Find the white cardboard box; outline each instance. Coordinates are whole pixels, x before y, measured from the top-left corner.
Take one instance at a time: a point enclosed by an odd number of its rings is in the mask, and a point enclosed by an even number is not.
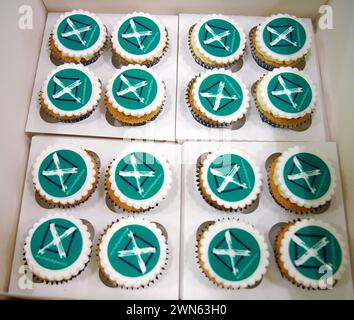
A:
[[[326,299],[353,299],[353,289],[350,260],[343,276],[332,290],[305,290],[297,287],[281,276],[275,261],[272,247],[268,238],[268,233],[272,226],[280,222],[285,222],[299,218],[313,217],[333,224],[344,237],[347,245],[348,243],[346,221],[342,195],[341,181],[339,171],[336,143],[304,143],[304,145],[320,150],[331,160],[334,165],[338,178],[335,194],[327,211],[321,214],[311,214],[302,216],[287,212],[274,202],[268,190],[265,162],[270,155],[277,152],[281,152],[297,144],[289,142],[237,142],[229,143],[207,142],[184,142],[182,151],[183,159],[182,180],[183,184],[182,197],[182,220],[181,259],[181,299]],[[228,290],[218,287],[206,278],[199,267],[196,256],[196,233],[199,226],[206,221],[211,221],[227,217],[238,218],[255,226],[264,236],[269,246],[270,254],[270,263],[266,274],[262,281],[255,289]],[[247,214],[239,213],[225,213],[208,205],[198,191],[196,179],[196,163],[199,156],[206,152],[217,150],[221,146],[242,149],[255,159],[262,172],[263,178],[263,188],[257,210]]]
[[[69,11],[80,8],[95,12],[126,13],[136,10],[146,11],[155,14],[174,14],[178,12],[193,13],[221,13],[229,15],[268,16],[273,13],[284,12],[306,17],[311,17],[315,26],[320,6],[326,4],[333,10],[334,29],[326,29],[316,28],[314,36],[314,44],[317,49],[326,104],[326,114],[329,120],[326,127],[328,141],[337,141],[343,186],[343,192],[346,208],[349,233],[351,237],[351,253],[353,254],[354,242],[351,230],[354,224],[354,198],[352,160],[354,155],[350,139],[354,132],[352,124],[353,112],[350,86],[353,81],[353,75],[349,67],[353,50],[353,42],[347,41],[351,31],[347,21],[351,21],[354,4],[351,0],[299,0],[295,1],[289,0],[274,3],[274,0],[240,0],[236,2],[221,0],[216,2],[201,0],[172,0],[161,5],[160,0],[150,1],[134,0],[119,3],[115,0],[87,1],[75,0],[68,2],[57,0],[28,0],[25,5],[22,0],[14,0],[3,4],[3,15],[0,23],[3,30],[9,30],[3,35],[6,46],[7,58],[1,60],[1,71],[10,76],[1,78],[1,86],[4,90],[3,105],[8,107],[1,118],[1,144],[6,153],[1,159],[2,174],[1,197],[2,208],[1,225],[6,226],[0,232],[0,250],[3,254],[0,265],[2,271],[0,275],[0,294],[4,297],[8,292],[9,274],[11,270],[13,250],[20,210],[30,140],[24,131],[36,74],[36,69],[44,33],[47,16],[53,13]],[[33,26],[29,29],[19,28],[20,19],[27,13],[33,13]]]
[[[116,220],[127,215],[127,213],[115,213],[108,208],[105,201],[104,180],[104,175],[108,165],[121,150],[134,144],[140,144],[144,142],[136,142],[106,139],[51,136],[35,136],[32,141],[27,170],[23,197],[13,261],[9,292],[12,295],[36,297],[88,299],[177,299],[179,294],[179,260],[180,230],[181,146],[173,143],[146,143],[152,144],[169,160],[172,170],[172,188],[167,196],[160,205],[146,213],[138,214],[138,216],[160,223],[166,229],[168,236],[169,256],[166,270],[158,281],[146,288],[139,290],[129,290],[117,288],[111,288],[104,285],[99,278],[96,253],[97,241],[107,225]],[[23,278],[21,271],[24,241],[30,228],[38,219],[52,212],[64,212],[89,221],[94,226],[95,232],[92,257],[86,269],[76,278],[64,284],[57,285],[39,284],[35,283],[32,289],[23,290],[21,285]],[[36,158],[47,146],[56,143],[70,143],[95,152],[101,160],[100,179],[98,187],[92,197],[86,202],[77,207],[69,209],[45,209],[38,205],[35,199],[35,193],[32,181],[32,166]]]
[[[113,126],[106,121],[106,109],[103,102],[103,98],[105,87],[116,69],[111,62],[112,53],[110,48],[107,48],[99,59],[87,67],[102,81],[102,97],[99,105],[92,115],[86,119],[76,123],[50,123],[44,120],[40,114],[40,106],[38,100],[38,94],[49,72],[56,67],[51,60],[48,45],[49,36],[55,24],[61,13],[49,13],[46,22],[38,65],[26,127],[26,132],[73,135],[96,136],[104,137],[145,139],[165,141],[175,141],[175,112],[176,90],[177,48],[178,24],[178,16],[168,15],[161,15],[157,17],[168,30],[169,42],[169,46],[166,53],[156,65],[152,67],[161,77],[166,86],[166,102],[162,111],[154,121],[149,122],[145,125],[141,126]],[[107,27],[110,36],[115,24],[124,15],[120,14],[96,14]]]
[[[185,94],[188,83],[194,76],[206,70],[196,63],[188,47],[188,29],[205,15],[199,14],[179,14],[179,49],[177,103],[176,128],[176,139],[179,141],[190,140],[257,141],[324,141],[326,136],[325,129],[325,120],[321,81],[318,64],[316,48],[313,44],[308,55],[304,71],[312,78],[316,86],[318,93],[318,99],[316,109],[313,117],[311,126],[306,130],[301,132],[285,129],[275,128],[261,121],[261,119],[256,109],[252,95],[250,108],[246,116],[246,122],[241,128],[234,130],[227,128],[209,128],[197,122],[193,117],[186,103]],[[252,84],[268,71],[257,65],[251,54],[248,34],[250,30],[264,19],[263,17],[247,16],[230,16],[244,31],[247,41],[247,48],[243,60],[243,67],[235,73],[243,80],[251,94],[251,88]],[[314,38],[313,30],[311,20],[307,18],[303,20],[311,31],[312,40]]]

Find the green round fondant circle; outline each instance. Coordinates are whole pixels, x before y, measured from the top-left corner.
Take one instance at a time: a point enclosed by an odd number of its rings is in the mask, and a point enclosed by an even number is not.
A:
[[[137,110],[145,108],[149,106],[155,99],[157,95],[158,91],[158,84],[155,78],[151,73],[146,70],[140,69],[128,69],[119,74],[115,79],[113,83],[112,90],[112,94],[116,102],[121,106],[127,109],[133,110]]]
[[[51,196],[58,198],[63,198],[75,195],[85,184],[88,172],[87,171],[87,167],[85,161],[81,155],[71,150],[62,149],[52,152],[46,156],[40,165],[38,173],[38,177],[39,183],[44,192]]]
[[[213,194],[225,201],[232,202],[242,201],[243,200],[252,193],[255,185],[255,173],[250,163],[244,158],[235,154],[225,154],[216,158],[210,165],[207,172],[207,178],[208,184]]]
[[[119,191],[129,199],[140,200],[146,200],[156,195],[161,189],[163,185],[165,177],[164,169],[160,161],[151,154],[144,152],[134,152],[130,153],[120,160],[115,169],[115,184]]]
[[[241,87],[239,83],[232,77],[228,75],[224,74],[212,74],[204,79],[201,83],[198,92],[199,99],[201,104],[203,108],[213,115],[222,116],[228,116],[234,113],[239,109],[242,104],[243,100],[243,92]]]
[[[124,21],[121,25],[118,30],[117,38],[120,45],[125,51],[131,54],[136,55],[144,55],[149,53],[153,51],[158,45],[160,41],[161,37],[160,30],[157,24],[151,19],[147,17],[141,16],[134,16]]]
[[[291,193],[304,200],[315,200],[320,198],[326,194],[331,184],[331,173],[326,163],[321,158],[311,153],[303,152],[291,156],[286,162],[283,171],[283,178],[287,187]]]
[[[287,17],[282,17],[280,18],[273,19],[263,28],[263,40],[267,48],[273,52],[282,55],[289,55],[294,54],[301,50],[305,45],[307,36],[306,31],[302,24],[295,20],[291,18]]]
[[[261,257],[261,251],[257,240],[252,234],[242,229],[236,228],[230,228],[221,231],[212,238],[208,248],[208,257],[211,268],[218,276],[229,281],[242,281],[252,276],[259,266]],[[226,254],[228,250],[232,250],[235,255],[231,254]]]
[[[307,80],[299,75],[289,72],[284,72],[275,76],[269,81],[267,89],[267,94],[272,105],[276,108],[284,112],[293,114],[298,113],[303,111],[309,107],[312,101],[313,95],[311,87]]]
[[[289,243],[288,251],[291,262],[298,272],[304,276],[312,280],[320,280],[334,275],[338,270],[342,261],[342,251],[339,242],[333,234],[324,228],[317,226],[307,226],[300,229],[295,232],[295,241],[293,236]],[[315,249],[314,253],[309,255],[309,249]],[[321,248],[318,251],[317,248]]]
[[[200,27],[198,35],[199,42],[202,48],[208,53],[213,56],[220,57],[227,57],[235,53],[239,49],[241,37],[239,31],[235,27],[235,26],[226,20],[218,18],[216,19],[212,19],[207,21]]]
[[[80,51],[85,50],[91,47],[96,43],[99,38],[100,34],[100,28],[97,22],[91,17],[87,15],[83,14],[74,14],[67,17],[61,21],[57,29],[57,37],[60,43],[66,48],[76,51]]]
[[[115,232],[109,241],[107,249],[107,253],[110,264],[117,273],[127,277],[139,277],[149,273],[154,269],[158,262],[160,257],[160,244],[157,237],[151,230],[144,226],[132,224],[121,228]],[[131,251],[135,249],[135,252]],[[142,252],[141,249],[145,249]]]
[[[80,70],[72,68],[68,68],[59,71],[54,74],[49,81],[47,87],[47,95],[51,103],[57,108],[64,111],[75,111],[80,109],[84,107],[88,102],[91,99],[93,90],[91,79],[83,72]]]
[[[31,239],[30,246],[31,254],[35,261],[42,267],[49,270],[61,270],[69,267],[76,262],[82,251],[83,247],[83,237],[78,227],[69,220],[60,218],[56,218],[45,221],[35,229]]]

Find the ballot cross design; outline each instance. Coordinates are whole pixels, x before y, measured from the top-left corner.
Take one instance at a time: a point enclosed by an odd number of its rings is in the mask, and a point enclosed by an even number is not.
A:
[[[81,98],[76,96],[73,92],[74,89],[78,87],[82,84],[81,80],[79,79],[66,86],[64,84],[58,77],[54,76],[53,79],[54,83],[58,85],[62,90],[59,91],[53,94],[52,97],[55,100],[60,98],[66,94],[67,94],[72,98],[78,103],[82,102],[81,101]]]
[[[74,174],[78,172],[78,170],[76,167],[68,168],[61,168],[61,165],[59,157],[56,151],[53,155],[52,159],[54,164],[56,168],[55,170],[46,170],[42,171],[42,175],[47,177],[56,176],[59,178],[61,188],[63,192],[67,192],[67,187],[65,184],[64,180],[64,176],[70,174]]]
[[[220,193],[224,192],[227,187],[230,183],[242,188],[242,189],[246,189],[248,188],[247,184],[239,182],[240,181],[235,180],[234,175],[239,171],[240,167],[238,164],[234,164],[230,170],[226,175],[218,170],[214,168],[210,169],[211,174],[222,179],[223,179],[223,181],[216,190]]]
[[[229,259],[231,265],[232,271],[232,272],[235,276],[238,272],[238,268],[236,266],[236,260],[237,256],[243,256],[241,257],[250,256],[251,251],[249,250],[235,249],[233,246],[231,234],[229,230],[227,230],[226,232],[225,230],[224,238],[226,242],[227,246],[227,249],[213,248],[212,253],[218,256],[227,256]]]
[[[321,173],[320,169],[311,170],[309,171],[305,171],[298,157],[294,155],[293,161],[296,167],[299,171],[298,173],[293,174],[289,174],[287,177],[288,180],[292,181],[301,179],[304,180],[307,186],[309,191],[313,194],[315,194],[316,190],[316,188],[312,186],[312,184],[309,178],[315,176],[321,175]]]
[[[68,25],[71,29],[71,31],[67,31],[62,33],[61,36],[64,38],[71,37],[69,36],[74,36],[79,40],[81,44],[85,46],[86,45],[86,41],[82,38],[81,34],[83,33],[91,30],[91,26],[87,26],[79,28],[76,27],[73,21],[69,18],[67,18],[66,21]]]
[[[144,46],[142,38],[153,35],[151,30],[142,31],[138,31],[137,28],[136,24],[134,20],[135,19],[130,19],[129,24],[133,32],[129,33],[124,33],[121,35],[123,39],[129,39],[133,38],[135,39],[140,50],[144,50],[145,46]]]
[[[57,249],[60,259],[66,258],[67,254],[61,241],[68,237],[74,232],[77,230],[75,227],[71,227],[66,230],[60,235],[58,233],[55,223],[50,223],[49,227],[50,233],[52,237],[52,241],[47,244],[43,247],[39,249],[38,254],[43,255],[46,251],[48,249],[54,246]]]
[[[297,43],[296,41],[292,41],[287,37],[296,29],[292,26],[289,26],[287,29],[280,33],[272,27],[271,26],[267,26],[267,31],[276,36],[270,43],[270,46],[274,46],[279,44],[280,41],[285,41],[292,46],[297,47]]]
[[[226,45],[225,44],[222,40],[224,38],[230,35],[231,34],[230,30],[226,30],[218,34],[216,33],[210,25],[206,24],[205,25],[205,29],[210,33],[212,37],[203,41],[205,45],[209,45],[212,43],[216,42],[221,45],[223,50],[229,51],[230,49],[230,47]]]
[[[235,95],[226,95],[223,93],[225,89],[225,82],[221,81],[218,84],[217,92],[216,94],[208,92],[202,92],[200,93],[202,97],[207,98],[211,98],[215,99],[214,102],[213,109],[214,111],[218,111],[220,107],[220,105],[223,99],[232,100],[236,100],[239,98]]]
[[[128,237],[130,238],[132,246],[132,249],[122,250],[118,251],[118,257],[121,258],[133,256],[135,256],[137,260],[139,269],[142,274],[145,274],[147,269],[146,262],[144,262],[143,255],[149,254],[153,254],[157,251],[155,247],[148,247],[140,248],[137,243],[136,240],[134,233],[130,230],[128,232]]]
[[[144,103],[145,99],[144,97],[140,97],[142,96],[138,93],[138,89],[145,87],[148,83],[146,80],[144,80],[136,84],[131,84],[130,82],[124,74],[121,74],[120,76],[120,80],[127,86],[126,88],[121,90],[116,93],[118,97],[124,96],[130,93],[131,93],[142,103]]]
[[[135,181],[137,188],[139,194],[142,195],[144,191],[144,190],[141,184],[141,178],[152,177],[156,176],[154,171],[139,171],[136,156],[132,153],[130,156],[130,164],[132,165],[133,169],[132,171],[124,171],[122,170],[118,172],[119,176],[124,177],[130,177],[135,179]]]
[[[284,78],[280,75],[278,75],[277,79],[279,83],[282,88],[281,90],[274,90],[270,93],[274,96],[280,96],[285,95],[288,99],[290,103],[294,109],[297,109],[298,105],[294,100],[294,94],[301,93],[303,92],[303,88],[299,86],[300,87],[292,88],[288,88],[286,85]]]
[[[304,265],[310,258],[314,258],[315,259],[322,265],[329,267],[332,265],[328,263],[321,258],[319,254],[319,251],[324,248],[329,244],[329,239],[328,241],[327,237],[323,237],[316,243],[312,246],[308,246],[300,237],[295,234],[294,234],[291,239],[299,246],[305,250],[305,252],[298,258],[294,261],[295,265],[295,266],[299,267]]]

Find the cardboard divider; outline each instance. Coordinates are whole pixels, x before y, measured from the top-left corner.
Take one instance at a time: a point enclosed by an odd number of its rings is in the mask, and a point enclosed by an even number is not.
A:
[[[283,151],[296,144],[291,142],[186,142],[183,145],[183,165],[182,174],[183,189],[182,218],[181,271],[181,299],[347,299],[354,298],[350,261],[346,267],[345,273],[333,289],[329,290],[304,290],[295,286],[288,281],[282,278],[275,261],[272,244],[275,236],[273,230],[274,225],[301,218],[312,218],[322,220],[331,224],[342,234],[347,244],[348,239],[342,194],[340,174],[335,143],[320,143],[306,142],[300,143],[320,151],[330,159],[334,166],[338,179],[335,194],[327,211],[320,214],[299,215],[286,211],[276,204],[269,191],[267,183],[267,175],[265,164],[269,156]],[[207,222],[214,221],[222,218],[235,218],[253,225],[265,237],[270,254],[268,270],[261,283],[256,288],[245,290],[228,290],[218,287],[206,278],[199,267],[195,252],[197,243],[196,236],[200,230],[200,226]],[[196,174],[196,164],[200,155],[217,150],[221,147],[238,149],[248,153],[254,159],[261,170],[263,179],[263,186],[257,209],[250,214],[224,212],[210,206],[202,197],[197,187]]]
[[[34,136],[32,141],[27,170],[23,197],[10,281],[9,294],[21,296],[56,298],[97,299],[177,299],[179,291],[180,208],[181,176],[181,145],[165,142],[141,142],[124,140],[51,136]],[[117,288],[112,289],[103,284],[100,279],[97,261],[97,242],[105,228],[113,221],[133,214],[125,212],[116,213],[111,211],[105,203],[104,174],[109,164],[115,156],[127,147],[142,145],[151,145],[167,158],[171,166],[172,172],[172,186],[166,198],[155,208],[145,213],[134,214],[134,216],[144,218],[157,223],[164,229],[168,236],[169,257],[166,269],[161,277],[153,284],[143,289],[135,290],[128,290]],[[42,283],[34,283],[32,288],[23,288],[20,283],[23,276],[19,271],[23,265],[23,251],[24,241],[30,228],[42,217],[55,212],[63,212],[88,221],[93,227],[94,236],[92,256],[87,268],[76,278],[66,283],[58,285],[49,285]],[[42,150],[48,146],[57,143],[70,143],[91,150],[97,154],[101,161],[100,180],[97,189],[88,201],[76,207],[68,209],[56,208],[44,208],[39,206],[35,198],[35,192],[32,181],[32,167],[35,160]]]
[[[166,85],[166,102],[161,112],[155,120],[149,122],[145,125],[139,126],[131,126],[113,123],[110,123],[110,118],[106,119],[106,108],[104,105],[104,99],[105,87],[116,69],[112,62],[112,55],[110,46],[107,48],[97,61],[87,66],[102,82],[102,96],[98,106],[89,117],[81,121],[73,123],[67,123],[59,122],[41,111],[38,99],[38,95],[43,83],[48,75],[56,66],[51,60],[48,45],[49,36],[56,21],[59,17],[61,13],[50,12],[48,13],[38,65],[26,127],[26,132],[35,133],[44,133],[68,135],[80,135],[100,137],[104,137],[144,139],[164,141],[175,141],[175,117],[177,57],[178,16],[168,15],[160,15],[156,16],[168,30],[169,44],[167,51],[160,61],[151,68],[159,74]],[[103,14],[97,13],[97,15],[107,27],[109,35],[112,31],[116,22],[124,15],[120,14]]]
[[[268,72],[268,71],[260,67],[254,60],[250,51],[248,32],[253,27],[263,21],[264,17],[248,16],[230,16],[243,30],[246,35],[246,51],[243,57],[243,62],[241,68],[231,69],[231,71],[236,73],[245,83],[250,93],[251,100],[249,109],[246,115],[246,121],[244,125],[231,131],[230,128],[208,128],[197,122],[193,117],[185,101],[185,94],[189,81],[198,74],[207,71],[195,61],[188,47],[188,31],[190,27],[205,15],[199,14],[179,14],[179,38],[177,104],[176,127],[176,139],[180,141],[193,140],[242,141],[325,141],[326,135],[324,121],[324,105],[322,95],[322,89],[316,48],[313,44],[309,53],[306,58],[306,66],[304,70],[314,81],[318,94],[316,109],[313,115],[311,126],[299,128],[299,130],[294,130],[275,128],[263,122],[262,121],[256,109],[251,93],[251,87],[260,77]],[[314,36],[311,20],[307,18],[304,21],[311,31],[312,40]]]

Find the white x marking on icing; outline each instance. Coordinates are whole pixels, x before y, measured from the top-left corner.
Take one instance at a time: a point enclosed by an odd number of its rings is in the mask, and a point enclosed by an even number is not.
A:
[[[319,256],[318,251],[320,250],[328,244],[329,244],[329,240],[325,237],[324,237],[311,247],[308,247],[304,242],[304,241],[294,234],[292,237],[292,239],[295,243],[301,247],[307,251],[301,256],[301,257],[294,261],[296,266],[300,266],[304,264],[305,262],[311,258],[315,258],[318,261],[323,265],[329,266],[331,265],[327,263]]]
[[[222,99],[236,100],[239,99],[235,96],[237,95],[230,96],[226,96],[223,94],[224,86],[225,88],[225,83],[221,81],[220,80],[218,87],[217,93],[215,94],[210,93],[206,92],[202,92],[201,95],[202,97],[209,98],[215,98],[214,107],[213,105],[213,110],[216,111],[219,109]]]
[[[52,241],[38,251],[39,254],[44,254],[47,249],[53,246],[57,248],[60,258],[60,259],[65,258],[66,258],[66,253],[64,249],[61,241],[73,233],[76,229],[75,227],[71,227],[59,236],[56,229],[55,223],[51,223],[50,226],[50,230],[52,237]]]
[[[270,41],[270,45],[273,46],[275,45],[282,40],[283,40],[296,47],[297,45],[297,43],[292,41],[286,37],[290,34],[293,30],[294,32],[294,28],[295,27],[291,26],[281,33],[277,32],[276,30],[269,26],[267,26],[267,30],[277,36],[271,43]]]
[[[282,95],[286,95],[294,108],[297,109],[297,103],[295,103],[293,99],[292,94],[298,93],[302,93],[303,91],[304,90],[300,87],[296,88],[292,88],[288,89],[286,86],[285,82],[281,75],[280,74],[277,78],[279,82],[283,89],[281,90],[276,91],[272,91],[272,95],[277,96]]]
[[[320,175],[321,173],[319,169],[308,171],[304,171],[304,170],[300,162],[296,156],[294,156],[293,160],[295,165],[300,172],[296,174],[288,175],[288,179],[293,181],[294,180],[303,179],[310,190],[310,191],[313,195],[316,191],[316,188],[312,187],[308,177]]]
[[[53,155],[53,161],[55,165],[56,169],[54,170],[50,170],[44,171],[41,173],[45,176],[58,176],[58,178],[59,178],[62,190],[64,193],[67,189],[67,187],[64,183],[64,176],[68,174],[73,174],[78,172],[77,169],[78,168],[66,168],[64,169],[60,168],[60,161],[58,156],[56,152]]]
[[[128,236],[129,236],[132,241],[132,243],[133,249],[128,250],[124,250],[118,251],[118,257],[121,257],[136,256],[138,261],[139,267],[142,274],[146,273],[146,266],[142,258],[142,255],[156,252],[156,248],[155,247],[151,247],[139,248],[136,242],[133,232],[129,230]]]
[[[251,251],[249,250],[244,250],[236,249],[232,248],[232,242],[231,235],[229,230],[228,229],[225,233],[225,238],[227,245],[228,249],[221,249],[213,248],[213,253],[217,255],[225,255],[229,257],[232,267],[232,272],[235,276],[237,274],[238,270],[235,265],[235,260],[236,256],[249,256]]]
[[[144,45],[141,42],[141,38],[145,36],[149,36],[152,35],[152,31],[142,31],[138,32],[136,28],[135,22],[132,18],[129,22],[131,27],[133,31],[132,33],[128,33],[122,34],[122,38],[126,39],[129,38],[135,38],[137,41],[140,49],[142,50],[144,49]]]
[[[141,103],[145,102],[144,101],[144,98],[140,97],[138,93],[137,92],[138,89],[147,85],[147,81],[145,80],[138,83],[134,85],[131,85],[128,79],[122,74],[121,76],[120,74],[120,79],[121,79],[123,83],[127,85],[127,88],[117,92],[118,97],[119,96],[122,96],[127,94],[131,92],[132,93],[138,98]]]
[[[56,84],[62,88],[62,90],[52,95],[53,99],[57,99],[64,95],[65,94],[69,94],[75,101],[79,103],[81,102],[81,98],[77,97],[73,94],[72,90],[78,86],[81,85],[81,80],[77,80],[69,85],[67,86],[64,85],[61,80],[59,80],[55,75],[53,79]]]
[[[135,179],[138,189],[139,194],[142,194],[144,190],[142,188],[140,182],[140,178],[143,177],[154,177],[154,174],[156,174],[152,171],[138,171],[137,167],[137,163],[136,158],[134,154],[133,153],[130,157],[130,161],[133,167],[133,171],[120,171],[119,174],[120,176],[125,177],[131,177],[135,178]]]
[[[86,41],[82,39],[81,34],[82,33],[91,30],[91,26],[87,26],[80,28],[75,28],[75,26],[73,22],[70,18],[66,18],[68,19],[66,20],[68,24],[72,30],[62,33],[62,37],[68,37],[74,35],[76,36],[83,45],[86,45]]]
[[[218,187],[217,191],[220,193],[224,191],[230,182],[231,183],[237,185],[244,189],[246,189],[249,187],[244,183],[240,183],[234,179],[234,176],[238,171],[240,167],[236,163],[227,174],[228,175],[225,175],[221,172],[215,169],[216,168],[211,168],[210,171],[214,176],[219,176],[217,177],[223,178],[223,180],[222,184]]]
[[[229,29],[219,34],[216,34],[212,28],[207,24],[205,26],[206,30],[213,36],[211,38],[204,40],[204,44],[209,44],[213,42],[217,42],[227,51],[229,51],[230,48],[224,44],[221,40],[225,37],[231,34],[230,33]]]

